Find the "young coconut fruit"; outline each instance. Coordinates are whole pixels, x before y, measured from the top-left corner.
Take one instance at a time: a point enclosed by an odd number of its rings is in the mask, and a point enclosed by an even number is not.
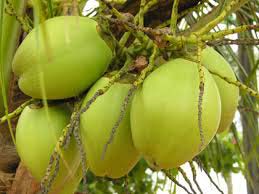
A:
[[[219,125],[221,108],[219,93],[215,82],[209,72],[203,67],[205,76],[204,91],[202,103],[202,125],[204,140],[202,145],[198,124],[199,79],[198,67],[196,63],[183,59],[180,58],[172,60],[161,66],[151,73],[145,80],[143,84],[137,91],[133,99],[131,109],[131,126],[133,142],[136,148],[153,167],[165,169],[169,169],[177,167],[186,162],[191,160],[195,156],[209,143],[215,134]]]
[[[97,23],[93,20],[85,17],[73,16],[60,16],[48,20],[41,24],[30,32],[18,49],[13,60],[13,70],[16,75],[19,76],[19,87],[24,93],[34,98],[62,99],[76,96],[84,91],[100,77],[107,68],[112,56],[112,52],[104,40],[102,40],[97,31]]]
[[[127,174],[135,165],[139,159],[139,154],[133,145],[130,127],[130,104],[127,108],[124,116],[117,130],[112,143],[108,145],[106,153],[103,155],[104,148],[111,135],[111,130],[119,117],[121,108],[124,102],[124,100],[131,86],[130,84],[117,82],[116,81],[106,93],[98,97],[97,99],[86,112],[82,114],[80,124],[82,138],[87,155],[87,163],[91,171],[97,176],[106,176],[112,178],[119,178]],[[84,100],[83,107],[99,88],[100,89],[104,87],[108,84],[110,79],[106,77],[101,77],[90,90]]]
[[[212,75],[218,87],[221,99],[221,119],[220,124],[218,130],[218,132],[222,132],[229,129],[230,126],[233,120],[238,105],[239,91],[238,87],[235,86],[230,84],[221,78],[216,75]],[[202,54],[201,61],[206,68],[210,71],[214,72],[222,76],[227,78],[232,81],[236,81],[236,78],[234,73],[229,63],[216,51],[212,48],[210,47],[206,47],[202,52]]]
[[[66,106],[58,105],[60,106],[53,106],[46,108],[31,107],[27,106],[23,111],[18,121],[16,132],[16,142],[17,150],[21,160],[35,178],[40,181],[44,176],[49,163],[50,157],[53,152],[59,137],[62,135],[62,130],[69,122],[71,113]],[[73,194],[75,191],[82,178],[80,163],[80,155],[77,149],[76,142],[72,139],[67,149],[61,151],[60,168],[57,176],[53,184],[49,193],[52,194]]]

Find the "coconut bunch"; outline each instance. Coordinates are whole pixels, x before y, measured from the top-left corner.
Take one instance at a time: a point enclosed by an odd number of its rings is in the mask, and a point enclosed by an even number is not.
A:
[[[64,128],[69,124],[72,111],[68,105],[59,103],[63,100],[85,95],[82,100],[79,121],[80,137],[86,155],[85,162],[88,168],[97,176],[103,176],[113,178],[119,178],[129,173],[141,157],[145,158],[152,168],[161,169],[169,169],[177,167],[191,160],[207,146],[217,132],[221,132],[228,129],[232,121],[237,107],[239,89],[209,72],[215,72],[234,81],[237,80],[230,66],[223,57],[212,48],[206,47],[201,54],[202,69],[204,73],[203,91],[201,105],[199,110],[200,82],[198,62],[181,57],[176,57],[160,64],[143,79],[142,83],[133,87],[138,79],[136,73],[127,71],[111,72],[108,68],[114,54],[113,49],[108,46],[98,31],[97,24],[93,19],[75,16],[61,16],[47,20],[31,31],[23,41],[15,53],[12,67],[14,72],[19,78],[19,88],[27,95],[33,98],[47,100],[53,102],[48,106],[30,105],[25,108],[20,116],[16,130],[16,144],[19,155],[34,177],[41,181],[46,173],[55,173],[53,169],[48,171],[49,160],[59,159],[60,163],[59,172],[51,188],[50,193],[73,193],[81,179],[83,175],[80,167],[80,152],[77,148],[76,141],[72,138],[67,148],[58,150],[59,156],[55,158],[51,157]],[[93,102],[86,112],[85,107],[89,106],[89,102]],[[115,79],[117,75],[121,79]]]

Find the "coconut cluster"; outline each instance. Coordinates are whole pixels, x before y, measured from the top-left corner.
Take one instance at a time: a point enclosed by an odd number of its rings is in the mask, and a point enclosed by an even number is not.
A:
[[[199,89],[200,79],[199,81],[198,63],[181,58],[172,59],[160,66],[147,76],[143,83],[136,91],[127,106],[124,115],[104,156],[102,158],[104,148],[111,135],[111,130],[118,119],[125,99],[131,87],[131,82],[115,82],[106,93],[98,97],[88,110],[80,116],[80,129],[82,140],[87,156],[87,164],[89,168],[95,175],[113,178],[119,178],[128,174],[142,156],[153,168],[164,169],[175,168],[190,160],[197,155],[206,147],[217,132],[221,132],[228,129],[232,121],[237,107],[238,95],[238,89],[220,79],[216,74],[219,74],[235,82],[235,76],[230,66],[223,57],[212,48],[207,47],[202,51],[201,62],[204,66],[204,91],[202,96],[201,117],[198,117]],[[29,33],[16,52],[13,62],[13,71],[19,78],[19,87],[26,94],[34,98],[53,100],[64,99],[77,96],[90,88],[82,104],[83,108],[98,90],[104,88],[110,81],[110,77],[102,77],[112,59],[112,51],[98,34],[96,22],[88,18],[69,16],[63,16],[50,19],[40,25]],[[46,107],[26,107],[20,116],[16,131],[17,150],[22,160],[34,176],[39,180],[43,177],[52,153],[64,127],[68,124],[71,113],[69,107],[62,105]],[[62,155],[60,172],[54,184],[51,193],[73,193],[82,176],[80,172],[80,157],[73,139],[67,149],[61,151]],[[200,118],[202,129],[198,126]]]

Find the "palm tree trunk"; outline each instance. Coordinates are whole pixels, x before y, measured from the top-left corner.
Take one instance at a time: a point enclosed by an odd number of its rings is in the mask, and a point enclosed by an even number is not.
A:
[[[225,178],[225,181],[227,185],[228,190],[228,194],[233,194],[233,186],[232,179],[232,175],[230,172],[230,174],[223,178]]]
[[[243,130],[243,146],[247,161],[247,166],[246,166],[248,170],[246,177],[247,183],[247,190],[248,194],[259,194],[259,167],[257,161],[258,163],[259,150],[259,146],[256,140],[259,136],[258,125],[258,120],[257,116],[253,113],[249,112],[241,112],[241,119]],[[249,49],[245,46],[239,46],[238,51],[240,61],[243,66],[249,75],[250,71],[251,72],[253,65],[249,59],[248,53]],[[251,108],[255,107],[256,103],[257,103],[256,99],[253,98],[247,95],[243,95],[241,99],[241,105],[245,107],[251,107]],[[253,84],[256,86],[257,79],[255,74],[253,80]],[[243,82],[245,82],[246,78],[247,77],[241,76]]]

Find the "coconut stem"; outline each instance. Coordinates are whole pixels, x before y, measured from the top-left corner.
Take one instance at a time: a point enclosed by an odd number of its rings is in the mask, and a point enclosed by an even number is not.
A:
[[[201,62],[201,57],[202,47],[203,45],[201,41],[199,40],[198,41],[198,46],[197,57],[198,63],[199,81],[199,89],[198,106],[198,123],[200,138],[200,142],[199,151],[201,151],[205,143],[204,136],[203,128],[202,123],[202,106],[204,91],[205,80],[203,66]],[[197,36],[198,40],[200,38]]]
[[[15,110],[7,115],[6,115],[1,118],[0,119],[0,125],[6,122],[8,120],[6,119],[11,119],[15,118],[20,115],[20,114],[26,106],[27,106],[36,102],[38,102],[34,99],[31,99],[25,102],[21,105]]]
[[[74,134],[75,139],[79,148],[80,156],[81,156],[82,166],[83,175],[85,175],[87,170],[86,163],[86,155],[83,148],[80,135],[79,134],[79,121],[75,119],[75,117],[79,111],[80,106],[81,104],[80,103],[76,103],[74,109],[74,110],[71,116],[71,121],[62,131],[62,136],[60,136],[52,154],[50,158],[49,163],[44,176],[42,180],[41,181],[41,189],[43,194],[48,193],[58,173],[59,169],[61,153],[61,149],[64,148],[66,149],[70,141],[72,134]],[[54,172],[52,174],[51,172],[51,171],[55,162]]]
[[[6,0],[6,2],[5,13],[10,16],[14,16],[15,18],[20,24],[23,30],[24,31],[28,33],[32,30],[32,28],[28,20],[28,17],[26,16],[22,17],[24,16],[18,14],[15,9],[11,1],[10,0]]]
[[[136,39],[145,44],[149,41],[149,38],[144,34],[135,30],[134,30],[123,23],[122,23],[128,32],[125,33],[122,38],[120,42],[120,43],[122,47],[125,46],[126,43],[131,33]],[[139,22],[140,26],[143,26],[144,22],[144,15],[148,10],[148,9],[156,3],[157,3],[157,0],[153,0],[145,6],[141,7],[140,10],[134,19],[134,24],[138,22]],[[127,21],[127,18],[122,14],[108,2],[105,0],[98,0],[107,7],[114,16],[120,20],[125,21]],[[142,20],[143,17],[143,21],[141,21],[138,20],[140,19]],[[142,23],[143,22],[143,25]]]
[[[222,38],[228,35],[235,34],[235,33],[239,33],[249,30],[258,30],[259,28],[259,24],[254,24],[256,25],[242,25],[232,29],[222,30],[218,32],[209,33],[201,36],[202,41],[210,41]]]
[[[48,194],[49,190],[50,190],[51,186],[53,183],[58,174],[60,166],[60,155],[57,154],[55,160],[54,172],[52,174],[48,182],[46,188],[45,186],[45,190],[41,193],[44,194]]]
[[[70,142],[70,139],[72,135],[73,134],[77,143],[79,150],[81,158],[83,175],[84,179],[84,186],[86,183],[86,174],[87,170],[86,159],[86,154],[84,150],[80,135],[79,129],[80,115],[89,109],[91,104],[100,96],[107,92],[114,82],[118,79],[126,72],[131,61],[130,59],[125,62],[125,64],[121,70],[112,77],[109,82],[104,88],[97,91],[94,95],[86,104],[87,105],[80,110],[80,103],[76,103],[75,106],[73,113],[72,112],[70,123],[64,128],[62,132],[62,136],[60,137],[50,158],[49,164],[46,170],[45,176],[44,177],[41,182],[41,186],[42,192],[45,192],[49,190],[55,178],[55,174],[54,172],[51,176],[51,170],[53,167],[55,161],[56,161],[56,165],[55,170],[60,169],[56,166],[60,164],[57,161],[58,156],[59,158],[60,149],[64,148],[66,149]]]
[[[231,1],[217,17],[211,21],[206,25],[195,33],[199,34],[197,35],[202,35],[207,33],[208,32],[212,29],[218,24],[229,14],[230,14],[230,13],[232,9],[232,7],[236,6],[239,2],[239,0],[234,0],[232,1]]]
[[[143,9],[143,17],[144,19],[144,14],[148,12],[149,9],[153,6],[158,3],[158,0],[150,0],[145,6]],[[120,40],[120,44],[123,48],[125,46],[129,38],[131,33],[129,32],[125,32],[121,39]],[[141,13],[138,13],[134,18],[134,23],[137,23],[140,17],[139,14]]]
[[[174,0],[172,10],[170,24],[171,32],[174,36],[176,33],[177,22],[178,16],[178,10],[179,0]]]
[[[193,181],[198,189],[200,193],[201,194],[203,194],[203,192],[200,186],[197,181],[197,174],[196,169],[192,161],[190,161],[189,164],[191,168],[192,173]]]
[[[129,184],[129,177],[127,174],[124,178],[124,188],[125,194],[131,194]]]
[[[178,182],[174,176],[167,170],[162,170],[163,173],[172,181],[178,186],[182,188],[184,190],[189,194],[192,194],[185,186]]]
[[[182,175],[185,181],[186,181],[193,193],[193,194],[197,194],[193,187],[191,182],[184,170],[180,167],[179,166],[178,170]]]
[[[207,176],[212,184],[215,186],[218,191],[222,194],[224,194],[224,193],[214,181],[211,176],[209,172],[204,168],[202,163],[200,162],[198,158],[196,158],[192,161],[194,161],[200,166]]]
[[[208,71],[212,74],[217,76],[222,79],[228,83],[236,86],[241,90],[245,91],[246,92],[250,95],[258,99],[259,99],[259,93],[254,90],[250,88],[246,85],[238,81],[233,81],[228,78],[221,75],[215,72],[211,71]]]
[[[148,73],[153,70],[155,62],[155,57],[157,56],[158,52],[158,48],[155,46],[154,45],[153,51],[151,55],[149,60],[149,64],[146,68],[142,70],[140,75],[137,80],[133,83],[131,88],[129,89],[128,93],[124,99],[119,116],[117,120],[112,128],[111,133],[105,145],[104,146],[101,158],[103,160],[107,151],[108,147],[112,142],[116,134],[116,132],[118,128],[124,117],[127,107],[134,92],[138,87],[141,83],[142,84],[147,74]]]
[[[222,38],[224,39],[216,40],[212,40],[207,43],[210,46],[216,46],[233,45],[259,45],[259,40],[257,39],[234,39]]]
[[[155,44],[153,50],[152,56],[151,54],[149,61],[149,65],[146,68],[142,70],[140,75],[138,79],[132,84],[137,87],[138,86],[143,83],[144,79],[146,78],[147,74],[153,70],[155,63],[155,59],[158,53],[158,48]]]
[[[141,0],[140,7],[140,9],[138,15],[139,26],[144,26],[144,10],[146,2],[146,0]]]
[[[120,71],[110,78],[110,79],[107,85],[103,88],[98,90],[93,96],[90,100],[89,99],[85,106],[81,108],[80,113],[76,116],[78,117],[89,109],[92,103],[94,103],[97,98],[102,95],[106,93],[115,82],[116,81],[125,73],[127,72],[129,65],[131,62],[130,58],[129,60],[126,61],[124,65],[120,70]]]
[[[106,152],[107,152],[108,147],[112,142],[115,136],[116,132],[120,125],[120,124],[122,121],[126,112],[128,105],[132,96],[137,88],[136,86],[132,85],[132,86],[129,90],[125,98],[124,99],[123,104],[122,104],[119,116],[117,120],[112,128],[111,133],[109,137],[109,138],[104,146],[102,154],[101,159],[104,160]]]
[[[53,7],[52,3],[53,5],[52,0],[47,0],[48,11],[49,11],[51,19],[53,16],[54,18]]]
[[[86,152],[85,152],[81,137],[80,134],[79,121],[80,120],[76,121],[75,127],[73,131],[74,136],[79,150],[81,159],[82,167],[83,181],[83,185],[85,186],[87,182],[86,176],[87,172],[86,156]],[[86,188],[87,187],[83,188],[86,189]]]
[[[58,156],[58,154],[55,150],[54,152],[51,156],[49,162],[49,164],[46,170],[45,175],[42,179],[40,184],[41,192],[43,194],[48,193],[49,190],[51,186],[52,182],[51,183],[50,179],[54,180],[52,179],[54,178],[50,178],[51,174],[51,172],[53,165],[55,161]]]
[[[204,6],[205,8],[205,3],[209,1],[210,0],[203,0],[202,2],[201,0],[199,4],[195,6],[185,10],[179,13],[178,12],[177,19],[177,20],[185,16],[186,15],[195,11],[197,11],[203,8]],[[171,19],[170,19],[166,21],[156,27],[157,29],[166,27],[170,25],[171,21]]]

